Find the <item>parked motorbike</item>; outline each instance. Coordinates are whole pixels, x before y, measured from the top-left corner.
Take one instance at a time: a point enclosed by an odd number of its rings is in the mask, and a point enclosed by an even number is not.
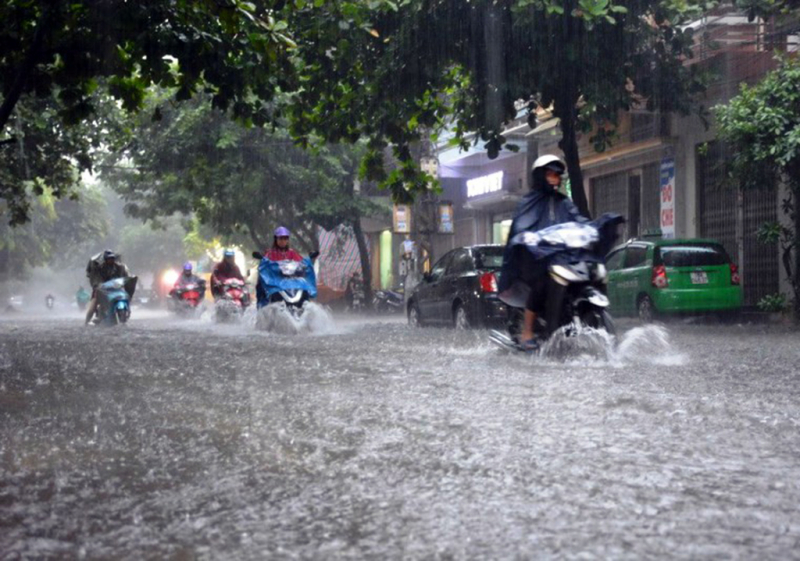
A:
[[[246,283],[239,279],[235,278],[230,278],[223,281],[215,298],[215,321],[220,322],[225,322],[237,319],[242,316],[243,312],[250,304],[250,295]]]
[[[349,311],[356,313],[362,311],[365,305],[365,293],[363,283],[360,279],[352,279],[348,284],[346,291],[346,299]]]
[[[623,221],[622,217],[608,214],[591,223],[580,223],[572,222],[558,225],[536,232],[524,232],[514,237],[511,243],[522,246],[536,258],[546,260],[548,273],[547,300],[543,317],[538,318],[535,331],[549,339],[557,331],[568,337],[573,337],[588,328],[614,335],[615,331],[613,319],[608,311],[609,301],[606,295],[607,272],[604,263],[604,256],[616,238],[616,226]],[[520,284],[498,295],[509,307],[508,334],[495,330],[489,334],[492,341],[502,346],[520,349],[518,338],[521,331],[527,293]]]
[[[375,292],[373,303],[373,307],[376,312],[383,313],[404,313],[405,307],[404,293],[401,288],[398,290],[379,290]]]
[[[126,323],[130,317],[130,301],[135,291],[138,277],[122,277],[110,280],[97,286],[97,301],[98,305],[97,312],[98,318],[97,323],[105,325],[114,325]]]
[[[182,286],[176,287],[171,291],[171,305],[173,310],[179,315],[189,316],[195,314],[202,306],[206,289],[205,285],[205,281],[201,279],[198,283],[190,283]]]

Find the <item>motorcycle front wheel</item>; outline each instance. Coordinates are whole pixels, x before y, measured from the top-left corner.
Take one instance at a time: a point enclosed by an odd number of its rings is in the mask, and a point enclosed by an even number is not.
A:
[[[616,330],[613,319],[610,314],[606,309],[601,309],[593,308],[585,311],[581,316],[581,321],[584,326],[599,330],[604,330],[610,335],[616,335]]]

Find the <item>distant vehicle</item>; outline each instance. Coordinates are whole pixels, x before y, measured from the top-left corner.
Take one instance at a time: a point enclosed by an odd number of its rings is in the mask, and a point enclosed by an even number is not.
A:
[[[406,306],[409,325],[416,326],[432,324],[456,327],[461,329],[482,326],[487,327],[504,325],[507,319],[507,307],[497,297],[497,275],[502,265],[504,247],[500,245],[476,245],[452,250],[443,256],[412,290]]]
[[[684,313],[719,313],[735,315],[742,307],[742,289],[737,265],[733,263],[722,245],[718,241],[707,239],[654,239],[643,238],[631,240],[608,253],[606,264],[609,274],[608,294],[614,313],[618,315],[636,315],[644,321],[650,321],[661,315]]]
[[[174,287],[170,294],[170,307],[177,315],[185,317],[193,317],[202,312],[204,297],[206,288],[205,281],[201,279],[198,283],[194,282]]]
[[[51,310],[54,308],[55,299],[53,295],[52,294],[48,294],[45,298],[45,303],[47,308]]]
[[[215,301],[215,321],[220,322],[227,322],[237,320],[243,315],[244,311],[250,304],[250,294],[245,282],[236,278],[228,278],[223,281],[218,295]]]
[[[20,311],[24,306],[24,297],[21,295],[14,295],[9,297],[7,301],[6,311]]]
[[[141,289],[136,292],[136,295],[133,302],[137,305],[145,307],[157,307],[159,304],[159,300],[158,295],[156,291],[152,289]]]

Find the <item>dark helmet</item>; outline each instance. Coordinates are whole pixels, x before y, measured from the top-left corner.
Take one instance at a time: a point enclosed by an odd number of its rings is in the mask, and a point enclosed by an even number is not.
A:
[[[113,251],[109,250],[105,250],[103,253],[103,260],[106,261],[110,260],[114,260],[118,257],[117,256]]]

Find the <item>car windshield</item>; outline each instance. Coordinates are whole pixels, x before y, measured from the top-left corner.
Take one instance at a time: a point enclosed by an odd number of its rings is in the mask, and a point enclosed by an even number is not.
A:
[[[502,267],[504,248],[500,246],[496,247],[487,247],[481,248],[476,251],[477,261],[477,265],[479,269],[499,269]]]
[[[722,246],[716,244],[663,246],[658,249],[658,255],[659,262],[665,266],[671,267],[714,266],[728,264],[730,260],[727,254]]]

